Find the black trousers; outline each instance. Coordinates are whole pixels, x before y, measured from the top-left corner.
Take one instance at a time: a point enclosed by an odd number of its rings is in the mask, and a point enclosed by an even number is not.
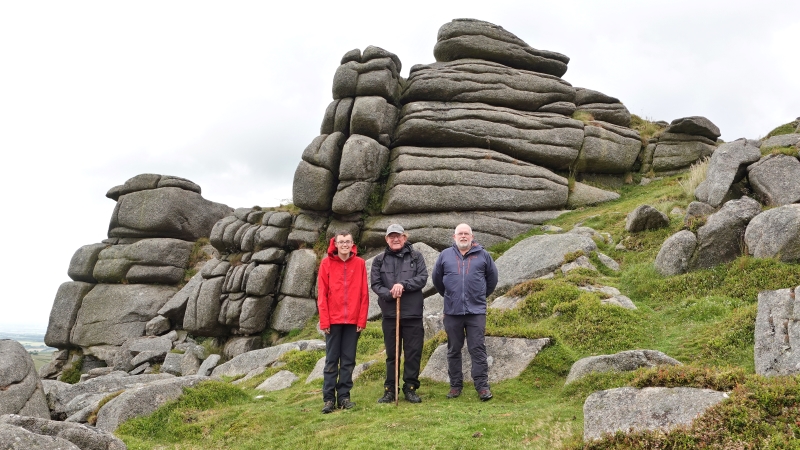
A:
[[[326,335],[326,357],[323,373],[324,377],[323,388],[323,401],[336,401],[338,396],[339,402],[350,396],[350,391],[353,385],[352,376],[355,367],[357,344],[360,333],[356,331],[357,326],[348,324],[331,324],[330,333]]]
[[[420,385],[419,378],[421,357],[424,340],[424,331],[422,318],[400,319],[400,341],[402,352],[405,356],[403,375],[403,390],[418,389]],[[387,375],[384,387],[394,390],[395,380],[400,374],[395,359],[395,338],[396,318],[383,318],[382,326],[386,351],[386,369]]]
[[[461,353],[466,336],[467,345],[471,360],[471,374],[476,391],[489,389],[488,376],[488,365],[485,342],[486,315],[480,314],[472,315],[444,315],[443,321],[448,340],[447,348],[448,373],[450,380],[450,386],[456,388],[463,388],[462,358]]]

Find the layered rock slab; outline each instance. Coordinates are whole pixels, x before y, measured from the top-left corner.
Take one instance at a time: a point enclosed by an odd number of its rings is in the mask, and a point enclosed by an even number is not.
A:
[[[437,42],[434,48],[434,55],[437,61],[444,62],[471,58],[497,62],[506,66],[548,74],[560,77],[566,72],[569,59],[566,55],[555,52],[535,49],[513,34],[499,26],[484,21],[472,19],[456,19],[444,25],[438,31]]]
[[[530,279],[539,277],[552,272],[564,264],[565,254],[583,251],[585,255],[597,250],[597,244],[588,236],[575,233],[567,233],[555,235],[540,235],[532,236],[521,241],[505,252],[496,262],[499,275],[497,289],[506,288]]]
[[[568,195],[567,179],[541,167],[523,162],[494,151],[471,148],[435,148],[399,147],[392,151],[391,172],[385,188],[383,214],[434,212],[445,210],[455,211],[494,210],[527,211],[560,209],[565,206]]]
[[[520,160],[540,165],[557,170],[567,170],[577,158],[584,141],[583,122],[552,113],[535,113],[477,103],[451,103],[420,101],[407,104],[401,109],[401,117],[395,132],[394,146],[485,148],[497,151]]]
[[[755,368],[757,374],[770,376],[783,375],[791,376],[800,373],[800,309],[796,306],[800,288],[760,292],[758,296],[757,316],[755,326],[755,344],[754,348]]]

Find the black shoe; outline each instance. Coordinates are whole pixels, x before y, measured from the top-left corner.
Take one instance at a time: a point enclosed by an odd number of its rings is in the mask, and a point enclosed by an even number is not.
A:
[[[450,399],[459,397],[460,396],[462,392],[462,388],[460,388],[452,387],[446,396],[446,398]]]
[[[333,401],[326,401],[323,408],[321,412],[324,414],[332,413],[335,409],[335,402]]]
[[[487,389],[479,391],[479,397],[481,401],[487,401],[493,398],[493,396],[490,390]]]
[[[411,388],[412,389],[404,390],[405,399],[409,402],[412,403],[421,403],[422,401],[415,391],[415,389]]]
[[[351,402],[349,398],[344,398],[339,400],[339,408],[342,409],[352,409],[355,405],[355,403]]]
[[[395,398],[394,393],[387,388],[385,388],[385,390],[384,395],[380,398],[379,398],[377,402],[380,403],[390,403],[395,402]]]

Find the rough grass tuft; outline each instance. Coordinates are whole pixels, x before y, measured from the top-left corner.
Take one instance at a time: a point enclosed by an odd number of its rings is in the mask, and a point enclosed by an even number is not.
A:
[[[710,159],[707,156],[691,166],[686,178],[678,181],[685,195],[691,202],[695,197],[695,190],[700,183],[706,179]]]

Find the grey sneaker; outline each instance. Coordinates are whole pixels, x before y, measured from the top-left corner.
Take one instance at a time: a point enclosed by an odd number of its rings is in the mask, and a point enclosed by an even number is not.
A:
[[[452,387],[446,396],[446,398],[450,399],[459,397],[460,396],[462,392],[462,388],[460,388]]]
[[[326,401],[323,408],[321,412],[324,414],[332,413],[335,409],[335,402],[333,401]]]
[[[414,391],[416,390],[412,388],[409,389],[404,391],[404,395],[406,400],[411,403],[421,403],[422,401],[418,394]]]
[[[395,397],[393,392],[385,387],[385,390],[384,395],[380,398],[379,398],[377,402],[380,403],[391,403],[395,401]]]
[[[339,399],[339,408],[344,409],[352,409],[355,405],[355,403],[351,402],[349,398]]]

